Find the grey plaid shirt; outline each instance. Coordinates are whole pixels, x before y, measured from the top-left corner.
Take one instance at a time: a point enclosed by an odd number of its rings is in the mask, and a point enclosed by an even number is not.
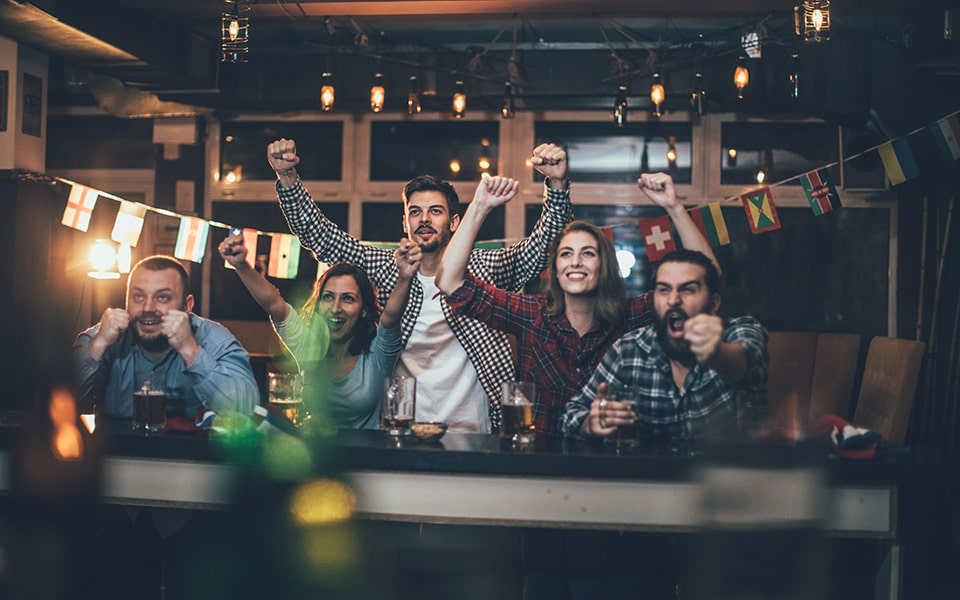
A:
[[[588,415],[599,384],[604,382],[629,386],[638,390],[640,394],[637,410],[637,418],[643,435],[669,439],[689,439],[732,435],[736,433],[739,408],[743,410],[752,427],[765,409],[768,358],[766,329],[754,318],[746,316],[732,319],[727,322],[722,335],[723,342],[738,342],[747,349],[747,373],[741,381],[732,384],[725,382],[715,370],[696,363],[688,374],[682,391],[675,385],[669,360],[657,341],[655,324],[628,332],[613,344],[584,388],[568,402],[560,418],[560,428],[564,436],[580,437],[580,427]]]
[[[276,184],[281,208],[292,232],[297,235],[303,247],[310,250],[319,261],[330,263],[344,260],[364,269],[378,290],[380,303],[384,306],[397,281],[398,273],[393,251],[366,245],[342,230],[322,213],[299,180],[288,189]],[[474,249],[469,257],[468,270],[477,277],[500,288],[518,291],[547,266],[549,245],[573,216],[568,189],[554,191],[545,185],[544,208],[529,237],[505,248],[489,250]],[[452,313],[444,298],[441,303],[446,319],[477,371],[482,386],[489,398],[489,414],[493,428],[499,428],[501,415],[499,399],[501,382],[516,378],[507,336],[481,322]],[[423,290],[418,279],[413,279],[409,301],[401,321],[404,346],[413,330],[423,303]],[[450,377],[459,377],[460,373],[451,373]]]

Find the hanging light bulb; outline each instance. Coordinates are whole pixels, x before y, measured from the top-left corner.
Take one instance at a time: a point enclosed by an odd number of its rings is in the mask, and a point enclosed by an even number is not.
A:
[[[504,94],[502,99],[501,112],[502,118],[507,119],[515,117],[515,106],[512,86],[510,82],[505,82]]]
[[[812,42],[816,43],[830,40],[830,0],[804,0],[802,6],[795,8],[795,30],[798,35],[802,36],[805,42]]]
[[[320,102],[322,110],[326,112],[332,110],[335,102],[335,88],[332,82],[332,75],[329,71],[322,74],[322,83],[320,95]]]
[[[418,80],[416,76],[411,75],[409,80],[407,104],[408,108],[408,115],[412,115],[420,113],[422,109],[419,98],[419,87]]]
[[[221,16],[221,62],[242,63],[247,62],[249,38],[249,18],[242,15],[250,10],[249,0],[225,0],[225,6]]]
[[[676,138],[675,136],[669,136],[668,141],[668,146],[666,156],[667,161],[670,168],[675,168],[677,161]]]
[[[374,82],[370,90],[370,102],[371,110],[375,113],[381,112],[384,106],[385,100],[385,89],[383,85],[383,77],[381,73],[377,72],[374,77]]]
[[[88,272],[88,276],[95,279],[119,279],[120,275],[117,265],[117,257],[116,248],[112,242],[104,239],[97,239],[91,248],[88,255],[88,261],[93,270]]]
[[[745,58],[742,55],[735,70],[733,79],[737,92],[737,99],[744,99],[744,89],[748,86],[750,77]]]
[[[653,80],[650,91],[650,98],[654,108],[654,116],[659,117],[663,115],[661,109],[665,98],[665,89],[662,83],[661,78],[659,73],[654,73]]]
[[[691,108],[696,114],[702,116],[704,113],[704,102],[705,98],[704,79],[702,72],[697,71],[695,75],[694,83],[691,95]]]
[[[795,100],[799,99],[800,93],[800,71],[799,58],[797,53],[792,54],[792,69],[789,76],[790,88],[790,97]]]
[[[467,99],[465,94],[463,81],[457,80],[455,86],[455,90],[452,99],[452,106],[453,116],[458,119],[462,118],[465,112]]]
[[[626,93],[628,89],[626,85],[620,83],[618,90],[613,109],[613,119],[617,127],[622,127],[627,121],[627,116],[628,106]]]

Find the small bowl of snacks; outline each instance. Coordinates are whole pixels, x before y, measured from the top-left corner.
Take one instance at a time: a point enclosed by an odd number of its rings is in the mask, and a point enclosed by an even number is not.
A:
[[[447,430],[447,424],[444,422],[414,422],[410,427],[412,434],[416,437],[418,441],[429,442],[434,442],[440,440]]]

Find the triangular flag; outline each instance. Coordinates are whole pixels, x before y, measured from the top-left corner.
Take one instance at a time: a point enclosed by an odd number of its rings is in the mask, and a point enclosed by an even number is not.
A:
[[[273,234],[268,265],[268,276],[276,278],[293,279],[297,277],[300,257],[300,243],[296,236],[288,234]]]
[[[121,201],[120,205],[111,236],[113,240],[119,243],[135,247],[137,244],[143,228],[147,207],[138,203],[125,201]]]
[[[601,230],[607,239],[612,243],[614,242],[613,227],[611,226],[602,226]]]
[[[692,219],[699,230],[704,237],[710,244],[713,247],[729,244],[730,240],[725,220],[722,211],[721,206],[719,202],[715,202],[708,205],[694,208],[689,211]]]
[[[195,217],[183,216],[181,220],[174,254],[176,258],[197,262],[201,262],[205,253],[207,238],[209,230],[209,222]]]
[[[828,173],[826,169],[817,169],[808,172],[800,176],[800,182],[809,203],[815,215],[820,216],[842,206],[839,196],[835,188],[828,180]]]
[[[773,201],[772,194],[769,187],[765,187],[743,194],[741,198],[752,234],[756,234],[780,228],[780,221]]]
[[[229,235],[235,235],[239,231],[243,238],[243,244],[247,251],[245,262],[252,268],[255,268],[256,262],[256,257],[258,242],[258,231],[251,228],[232,228]],[[224,261],[225,268],[230,269],[235,269],[230,263]]]
[[[953,114],[940,120],[929,127],[934,134],[934,138],[945,160],[949,161],[960,158],[960,121],[956,112]]]
[[[880,144],[878,151],[884,166],[888,180],[892,185],[896,185],[919,176],[919,171],[906,139],[900,138]]]
[[[671,251],[676,249],[676,245],[671,228],[670,220],[668,216],[664,215],[659,217],[650,219],[640,219],[638,223],[645,246],[647,252],[648,260],[652,262],[658,261],[666,254]]]
[[[74,184],[69,195],[68,201],[62,217],[62,224],[75,229],[85,232],[88,230],[90,219],[97,200],[99,195],[98,191],[88,187],[78,184]]]

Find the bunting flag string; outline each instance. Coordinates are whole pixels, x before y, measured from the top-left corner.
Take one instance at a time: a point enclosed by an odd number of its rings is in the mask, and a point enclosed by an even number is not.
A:
[[[40,175],[48,183],[62,183],[71,187],[61,224],[86,233],[99,197],[121,203],[111,237],[114,241],[135,246],[139,239],[147,211],[178,219],[180,223],[174,256],[201,263],[205,254],[210,227],[242,231],[249,261],[254,262],[258,236],[271,236],[270,275],[277,277],[296,277],[299,263],[299,241],[289,233],[262,231],[251,228],[240,228],[216,221],[181,215],[173,211],[128,200],[65,178]],[[829,178],[828,169],[840,163],[833,162],[801,174],[751,190],[743,194],[688,209],[689,214],[706,239],[715,247],[730,244],[729,231],[721,207],[724,203],[738,201],[742,204],[752,233],[758,234],[779,229],[781,225],[771,190],[798,179],[814,214],[820,217],[842,207],[840,196]],[[960,159],[960,111],[950,114],[926,126],[844,158],[844,163],[876,151],[880,156],[888,182],[895,187],[928,172],[935,173],[954,166],[954,162]],[[668,217],[664,216],[626,224],[640,227],[649,260],[654,261],[677,246]],[[495,239],[476,242],[475,246],[481,248],[501,248],[516,240]],[[395,249],[398,242],[363,241],[362,243],[382,248]],[[614,225],[606,225],[601,229],[612,239]]]

